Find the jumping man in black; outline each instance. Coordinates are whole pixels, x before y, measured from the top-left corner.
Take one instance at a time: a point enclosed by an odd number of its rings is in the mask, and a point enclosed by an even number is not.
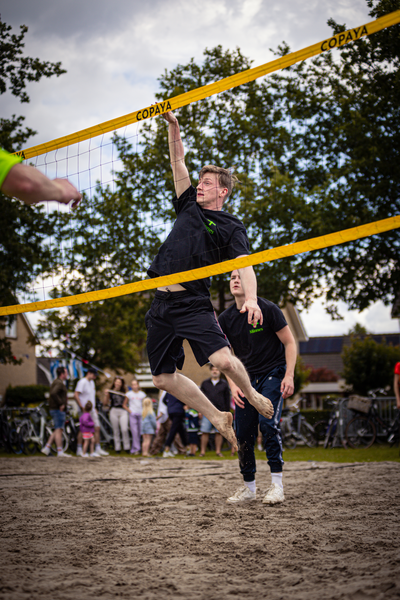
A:
[[[252,387],[243,363],[231,354],[228,341],[219,326],[209,296],[210,279],[158,287],[150,310],[146,316],[146,325],[148,332],[147,347],[154,385],[159,388],[165,390],[204,415],[236,449],[236,438],[232,428],[232,414],[218,411],[199,389],[193,381],[176,372],[176,368],[181,369],[184,361],[183,340],[187,339],[199,364],[203,365],[210,362],[232,380],[245,394],[249,402],[262,414],[270,418],[273,414],[272,404]],[[234,216],[222,211],[222,207],[231,192],[236,179],[229,170],[209,165],[202,168],[197,189],[192,186],[184,160],[184,150],[177,119],[171,111],[163,115],[169,125],[169,146],[176,193],[173,203],[177,217],[171,232],[159,251],[148,271],[150,278],[188,270],[247,255],[250,251],[246,231],[242,223]],[[242,312],[248,312],[248,322],[254,325],[262,320],[262,313],[257,303],[256,278],[252,267],[247,267],[239,270],[245,295]]]

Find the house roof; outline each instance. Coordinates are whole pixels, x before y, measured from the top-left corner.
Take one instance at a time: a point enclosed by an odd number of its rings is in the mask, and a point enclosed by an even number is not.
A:
[[[300,341],[300,354],[332,354],[341,353],[344,345],[350,345],[350,335],[345,336],[338,336],[316,337],[309,338],[309,341]],[[375,335],[371,335],[372,339],[378,343],[387,343],[385,344],[396,346],[400,344],[400,334],[377,334]]]

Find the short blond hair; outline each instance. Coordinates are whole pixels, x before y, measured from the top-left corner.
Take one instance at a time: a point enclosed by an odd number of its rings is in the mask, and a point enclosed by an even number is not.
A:
[[[225,198],[229,197],[235,185],[239,180],[233,173],[231,169],[227,169],[213,165],[204,165],[199,174],[199,179],[202,179],[206,173],[216,173],[218,176],[218,181],[221,188],[227,188],[228,192]]]

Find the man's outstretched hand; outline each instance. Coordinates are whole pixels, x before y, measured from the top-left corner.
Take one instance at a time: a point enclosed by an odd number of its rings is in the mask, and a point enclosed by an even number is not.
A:
[[[53,183],[59,188],[61,196],[56,200],[61,203],[68,204],[73,201],[71,208],[73,209],[77,207],[82,197],[80,193],[75,187],[75,186],[66,179],[57,178],[53,180]]]
[[[253,325],[255,328],[259,322],[260,327],[263,323],[263,315],[261,310],[256,300],[246,300],[241,308],[240,313],[248,312],[248,323]]]

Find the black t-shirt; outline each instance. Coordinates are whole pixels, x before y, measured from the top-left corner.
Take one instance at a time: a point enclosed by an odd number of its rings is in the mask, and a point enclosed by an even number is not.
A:
[[[201,390],[215,407],[220,411],[229,412],[230,408],[230,398],[231,398],[229,385],[224,379],[220,379],[215,385],[210,378],[202,382],[200,388]]]
[[[284,346],[276,334],[280,330],[288,324],[281,310],[273,303],[258,296],[258,303],[263,314],[263,325],[254,327],[248,324],[248,312],[240,313],[235,304],[222,313],[218,320],[232,347],[236,356],[242,361],[251,376],[266,374],[276,367],[286,364]]]
[[[173,203],[177,217],[172,230],[166,240],[160,248],[148,271],[148,275],[152,278],[211,265],[226,260],[230,260],[242,255],[248,255],[250,251],[249,243],[244,225],[238,218],[226,212],[203,209],[196,201],[198,191],[191,185],[179,198],[174,197]],[[201,280],[186,282],[182,284],[187,290],[197,295],[209,296],[210,279],[206,278]]]
[[[114,393],[111,391],[109,391],[109,396],[110,400],[111,408],[122,408],[125,397],[122,394],[122,392],[118,393]]]

